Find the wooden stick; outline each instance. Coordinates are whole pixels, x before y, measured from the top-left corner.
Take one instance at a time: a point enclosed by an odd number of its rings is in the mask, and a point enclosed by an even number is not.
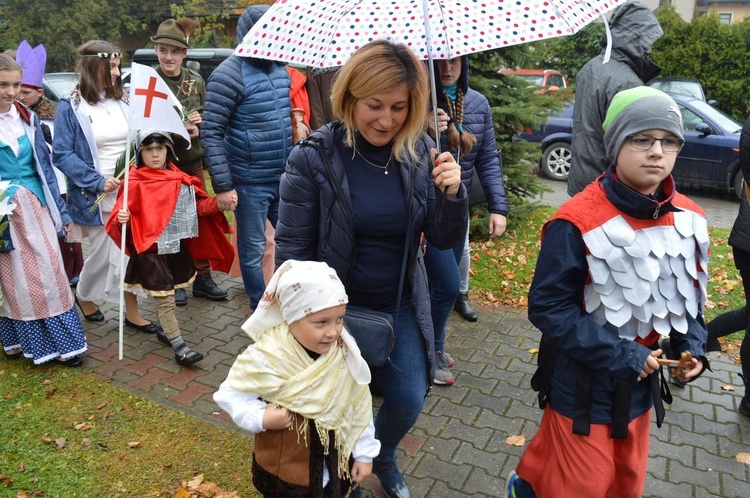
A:
[[[90,207],[90,211],[95,211],[97,207],[104,198],[108,193],[109,192],[103,192],[95,201],[91,208]],[[123,168],[118,175],[114,178],[118,179],[121,179],[123,175],[127,168]],[[134,163],[135,162],[131,161],[130,165],[133,165]]]
[[[678,366],[679,362],[679,360],[675,359],[669,359],[657,358],[657,361],[660,366]]]

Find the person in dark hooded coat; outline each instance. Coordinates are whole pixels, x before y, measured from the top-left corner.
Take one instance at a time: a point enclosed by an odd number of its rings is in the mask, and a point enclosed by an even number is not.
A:
[[[609,22],[612,36],[611,60],[604,62],[607,42],[606,34],[601,37],[602,53],[586,63],[576,77],[574,116],[573,120],[571,165],[568,180],[568,194],[573,196],[582,190],[605,170],[609,162],[606,156],[603,140],[604,133],[602,126],[606,112],[613,97],[620,91],[643,85],[661,73],[661,68],[648,59],[648,54],[652,46],[664,33],[649,6],[639,0],[631,0],[615,8]]]

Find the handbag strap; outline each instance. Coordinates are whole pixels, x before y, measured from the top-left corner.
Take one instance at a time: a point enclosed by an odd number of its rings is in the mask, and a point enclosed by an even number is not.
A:
[[[407,229],[404,247],[396,305],[396,311],[394,315],[394,331],[398,320],[405,279],[412,226],[413,205],[415,182],[415,168],[409,166],[409,176],[407,210]],[[302,145],[312,145],[319,151],[329,177],[337,197],[342,206],[346,206],[343,192],[333,170],[322,139],[317,137],[311,136],[301,142]],[[354,264],[353,258],[349,266],[349,274],[347,280],[351,274]],[[354,224],[345,208],[344,210],[345,214],[350,223]]]

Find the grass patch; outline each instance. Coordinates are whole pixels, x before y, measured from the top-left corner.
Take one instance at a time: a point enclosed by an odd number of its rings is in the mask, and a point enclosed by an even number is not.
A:
[[[3,415],[0,430],[0,496],[36,496],[59,497],[172,497],[182,482],[200,473],[226,491],[235,491],[242,497],[260,496],[252,487],[250,473],[252,439],[191,417],[126,392],[82,371],[74,371],[55,366],[31,366],[25,362],[3,362],[0,372],[0,411]],[[131,449],[131,443],[140,443]]]

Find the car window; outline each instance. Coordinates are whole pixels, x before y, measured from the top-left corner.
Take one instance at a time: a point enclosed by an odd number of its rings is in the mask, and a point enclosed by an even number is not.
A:
[[[534,85],[541,86],[543,85],[543,76],[539,75],[540,76],[532,75],[527,75],[513,74],[512,76],[518,77],[523,79],[529,83]]]
[[[684,81],[661,80],[653,82],[649,85],[667,93],[674,93],[674,94],[690,96],[701,100],[705,99],[700,85],[698,82]]]
[[[694,100],[689,102],[697,111],[699,113],[708,118],[727,133],[735,133],[741,131],[742,125],[718,109],[702,100]]]
[[[684,106],[680,106],[684,128],[688,131],[695,131],[696,126],[703,122],[703,118],[691,110]]]
[[[561,88],[565,87],[563,79],[558,75],[550,75],[547,80],[547,85],[550,86],[557,86]]]

